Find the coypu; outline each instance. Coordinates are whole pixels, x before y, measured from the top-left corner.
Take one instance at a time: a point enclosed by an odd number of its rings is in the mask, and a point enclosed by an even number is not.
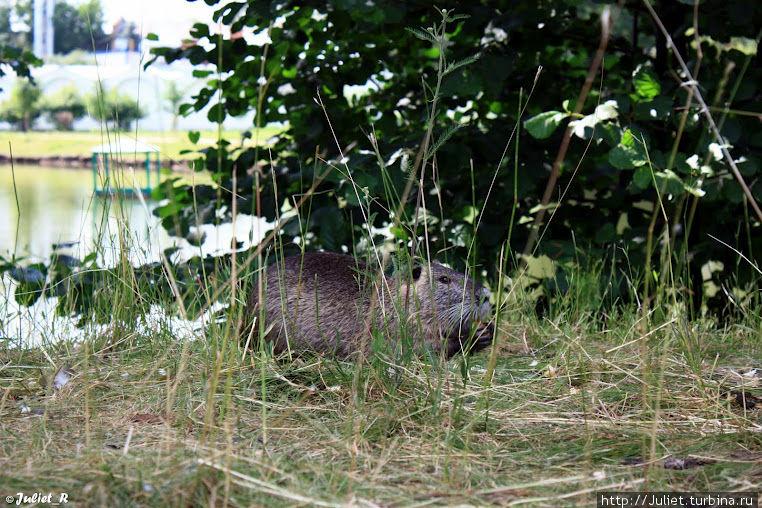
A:
[[[489,290],[463,274],[437,263],[415,263],[410,271],[386,277],[374,277],[366,264],[348,255],[323,252],[315,252],[288,257],[266,268],[264,324],[265,340],[273,342],[276,352],[290,351],[296,354],[311,351],[346,357],[356,352],[365,344],[365,354],[371,351],[371,338],[364,331],[368,326],[390,340],[386,343],[398,345],[400,334],[410,339],[414,350],[420,352],[424,345],[448,358],[461,351],[475,352],[490,345],[494,335],[494,325],[483,323],[490,311]],[[241,335],[244,340],[256,340],[257,330],[253,323],[260,315],[256,286],[250,295]],[[370,316],[371,287],[375,293],[374,313]],[[399,325],[406,322],[406,331]],[[470,336],[475,327],[475,338]],[[400,321],[400,315],[408,316]]]

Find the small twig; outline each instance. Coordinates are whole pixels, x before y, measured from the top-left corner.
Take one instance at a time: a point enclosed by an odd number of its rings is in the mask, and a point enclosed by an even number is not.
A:
[[[574,128],[569,125],[565,132],[555,159],[552,168],[542,199],[540,208],[533,223],[528,240],[525,246],[522,258],[522,263],[532,252],[539,233],[540,226],[544,219],[547,208],[559,175],[561,166],[565,158]],[[572,115],[573,117],[581,113],[595,77],[600,67],[610,37],[611,17],[610,8],[606,7],[601,15],[601,34],[599,46],[594,57],[582,88],[578,96]]]
[[[743,259],[756,271],[762,276],[762,270],[754,263],[747,257],[737,249],[723,241],[710,234],[708,234],[709,237],[730,249],[740,256]]]

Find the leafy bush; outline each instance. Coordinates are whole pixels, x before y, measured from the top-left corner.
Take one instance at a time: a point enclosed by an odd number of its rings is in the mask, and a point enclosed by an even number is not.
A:
[[[59,130],[71,130],[73,122],[85,116],[86,112],[86,107],[83,99],[74,85],[68,85],[57,92],[44,98],[42,109]]]
[[[46,57],[46,63],[60,65],[92,65],[94,61],[93,50],[84,50],[76,49],[64,54],[54,54]]]
[[[3,102],[0,106],[0,120],[13,124],[18,130],[25,131],[30,130],[34,122],[39,116],[41,112],[41,106],[40,101],[41,91],[34,82],[27,78],[23,78],[16,81],[10,95],[9,99]]]
[[[139,106],[138,102],[127,94],[121,93],[116,89],[104,90],[102,86],[96,84],[96,89],[87,99],[88,106],[90,115],[97,120],[111,124],[121,130],[128,130],[133,121],[143,118],[146,114],[144,110]]]
[[[561,260],[603,256],[613,242],[628,255],[616,258],[613,270],[646,268],[651,257],[665,262],[648,275],[662,281],[676,272],[693,277],[694,294],[701,292],[700,266],[718,258],[748,283],[758,274],[715,238],[753,253],[762,249],[759,221],[750,216],[746,200],[699,112],[664,38],[639,3],[616,6],[601,74],[593,70],[590,91],[576,112],[574,99],[579,96],[601,39],[602,2],[443,2],[437,5],[468,15],[448,23],[444,43],[438,44],[431,29],[406,32],[406,26],[424,24],[437,14],[427,4],[331,2],[321,5],[287,1],[277,3],[235,2],[220,7],[213,18],[236,34],[249,27],[270,37],[266,50],[243,37],[221,38],[210,25],[196,24],[190,34],[200,42],[190,47],[154,50],[169,62],[184,58],[193,64],[219,63],[219,73],[198,69],[195,74],[209,77],[208,85],[180,109],[185,113],[208,107],[212,122],[256,110],[258,124],[287,121],[288,129],[267,152],[222,143],[205,151],[196,167],[210,170],[217,182],[228,188],[235,171],[239,187],[237,210],[255,211],[259,190],[261,211],[271,221],[284,203],[305,192],[326,169],[321,160],[347,155],[346,162],[321,180],[311,200],[311,214],[283,232],[287,240],[311,232],[304,241],[310,249],[353,249],[367,217],[376,228],[386,224],[419,153],[424,161],[415,178],[421,188],[404,203],[400,242],[422,237],[426,226],[432,251],[443,251],[455,259],[495,260],[506,241],[510,251],[522,251],[539,226],[542,239],[535,253]],[[757,52],[758,28],[751,20],[762,17],[762,4],[745,0],[738,2],[703,1],[694,22],[693,6],[669,1],[658,7],[690,69],[700,67],[700,83],[713,102],[722,132],[757,199],[762,198],[762,141],[754,112],[762,110],[762,65],[749,65]],[[193,197],[231,216],[231,193],[193,193],[171,181],[162,188],[173,208],[156,209],[170,224],[194,224]],[[563,124],[574,130],[568,150],[558,163],[559,184],[547,188],[549,203],[540,204],[565,132]],[[513,126],[521,125],[520,148],[513,157],[504,155]],[[560,214],[535,226],[537,215],[560,204]],[[416,220],[413,210],[423,200],[429,224]],[[434,112],[429,151],[420,151],[426,143],[430,111]],[[347,89],[354,85],[364,86],[364,92],[347,100]],[[259,189],[248,169],[263,168]],[[480,58],[469,65],[457,66],[474,55]]]

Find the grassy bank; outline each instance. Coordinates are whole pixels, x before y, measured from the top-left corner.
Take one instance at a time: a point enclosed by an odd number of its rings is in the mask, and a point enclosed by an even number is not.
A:
[[[196,334],[196,340],[181,341],[163,324],[128,330],[116,346],[106,346],[116,333],[105,328],[78,347],[64,341],[41,349],[4,348],[0,353],[0,464],[0,494],[43,492],[66,493],[77,505],[271,505],[504,505],[510,503],[548,506],[595,503],[595,491],[758,491],[762,489],[762,414],[751,398],[760,394],[759,360],[762,343],[759,321],[720,329],[709,323],[682,324],[675,319],[654,324],[644,335],[641,317],[629,312],[613,318],[593,318],[571,312],[539,318],[525,309],[506,313],[493,383],[484,382],[488,354],[482,353],[464,365],[462,357],[446,363],[415,361],[396,365],[375,360],[362,366],[325,359],[285,361],[245,351],[225,339],[225,330],[209,328]],[[75,373],[60,390],[52,386],[55,373],[66,366]]]
[[[32,326],[43,347],[26,348],[15,341],[8,306],[0,315],[0,424],[0,495],[65,494],[75,505],[187,506],[326,506],[515,505],[548,506],[594,504],[597,491],[762,491],[762,323],[756,298],[740,303],[725,326],[711,320],[687,321],[684,303],[674,297],[679,285],[656,287],[646,316],[636,293],[612,308],[599,288],[601,269],[575,268],[563,294],[547,289],[544,310],[538,311],[526,273],[490,274],[494,298],[499,280],[513,280],[511,300],[502,307],[493,378],[488,379],[490,351],[469,358],[392,360],[376,357],[357,364],[328,358],[284,360],[235,342],[236,312],[222,311],[228,322],[199,327],[188,338],[179,336],[170,303],[155,306],[151,321],[141,315],[165,281],[194,298],[175,301],[174,310],[198,308],[216,299],[230,303],[230,265],[194,278],[183,268],[156,284],[141,283],[136,268],[122,262],[100,281],[94,268],[75,271],[72,280],[92,283],[93,312],[102,325],[86,327],[80,342],[42,318]],[[70,316],[77,303],[72,296],[62,314]],[[14,298],[3,278],[4,298]],[[643,280],[634,268],[629,280]],[[141,248],[125,241],[119,248]]]
[[[74,131],[34,131],[28,132],[0,131],[0,141],[3,153],[10,154],[9,142],[15,156],[35,157],[46,156],[88,156],[92,147],[120,138],[129,139],[135,138],[135,132],[91,131],[86,132]],[[218,136],[216,131],[201,131],[197,146],[190,142],[186,131],[159,132],[139,131],[136,138],[159,147],[163,157],[175,160],[192,158],[191,154],[180,154],[184,150],[193,150],[214,144]],[[221,137],[239,145],[241,138],[241,131],[224,131]],[[262,142],[281,130],[268,127],[261,130],[259,137]]]

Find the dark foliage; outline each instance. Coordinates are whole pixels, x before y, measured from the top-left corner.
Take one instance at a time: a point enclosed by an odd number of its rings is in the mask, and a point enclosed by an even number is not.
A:
[[[103,31],[103,10],[99,0],[90,0],[75,6],[63,1],[56,2],[53,16],[54,36],[54,53],[63,54],[76,50],[92,51],[104,49],[106,36]]]
[[[741,189],[730,173],[726,162],[712,155],[714,141],[694,105],[683,117],[689,89],[642,2],[628,2],[613,12],[613,29],[605,60],[579,118],[570,114],[600,39],[599,15],[604,3],[568,0],[549,2],[440,2],[437,6],[470,16],[448,25],[447,62],[457,62],[475,55],[478,60],[447,75],[442,83],[433,140],[459,126],[424,168],[423,196],[429,216],[441,219],[430,224],[433,252],[446,250],[449,260],[464,260],[473,241],[477,262],[494,261],[502,243],[508,240],[514,252],[523,248],[564,129],[555,127],[578,122],[552,202],[565,192],[562,212],[551,221],[537,252],[562,259],[599,258],[613,242],[626,249],[628,266],[644,267],[646,236],[660,193],[670,223],[657,216],[655,234],[664,231],[681,269],[695,274],[710,259],[724,260],[726,271],[747,281],[755,273],[711,235],[751,253],[760,251],[759,222],[749,214]],[[348,155],[347,169],[366,196],[356,194],[342,166],[329,174],[312,199],[307,228],[315,234],[308,247],[334,250],[355,244],[365,208],[378,227],[388,219],[388,207],[407,179],[398,153],[411,154],[410,168],[424,135],[439,54],[432,44],[405,29],[433,25],[439,16],[430,4],[410,2],[277,2],[230,2],[215,13],[214,20],[230,27],[233,38],[213,33],[214,25],[197,24],[191,33],[198,43],[181,49],[162,48],[155,53],[169,62],[184,58],[195,64],[215,62],[220,70],[182,111],[208,109],[213,122],[259,109],[258,124],[288,121],[289,129],[275,141],[271,152],[222,144],[205,150],[196,167],[212,170],[216,181],[229,189],[234,171],[238,178],[238,210],[254,212],[252,168],[263,171],[261,213],[271,221],[282,202],[273,200],[272,174],[281,197],[303,194],[324,167],[313,158],[316,150],[326,158],[338,158],[339,146],[357,146]],[[697,69],[704,96],[720,109],[714,112],[756,198],[762,200],[760,116],[762,109],[761,70],[758,45],[762,4],[743,0],[739,2],[702,1],[693,35],[693,2],[667,2],[657,6],[689,68]],[[160,189],[172,201],[157,212],[182,235],[196,222],[188,189],[174,181]],[[199,208],[232,210],[230,194],[208,191],[196,195]],[[512,128],[522,120],[517,175],[511,159],[500,160]],[[347,102],[345,86],[375,83],[373,92]],[[270,27],[270,46],[248,44],[241,32],[257,33]],[[407,202],[403,240],[423,233],[410,231],[417,192]],[[374,132],[390,178],[384,180],[367,134]],[[520,100],[526,100],[539,66],[543,69],[524,118],[518,118]],[[511,205],[516,201],[518,222],[509,240]],[[474,210],[485,209],[474,236]],[[654,242],[655,260],[666,244]],[[300,230],[295,223],[284,234],[295,236]],[[331,121],[316,103],[318,95]],[[697,40],[704,56],[698,61]],[[431,193],[436,181],[440,196]]]
[[[17,76],[25,78],[31,79],[30,68],[31,66],[41,65],[41,61],[35,57],[32,53],[14,46],[0,44],[0,76],[5,75],[8,66]]]

